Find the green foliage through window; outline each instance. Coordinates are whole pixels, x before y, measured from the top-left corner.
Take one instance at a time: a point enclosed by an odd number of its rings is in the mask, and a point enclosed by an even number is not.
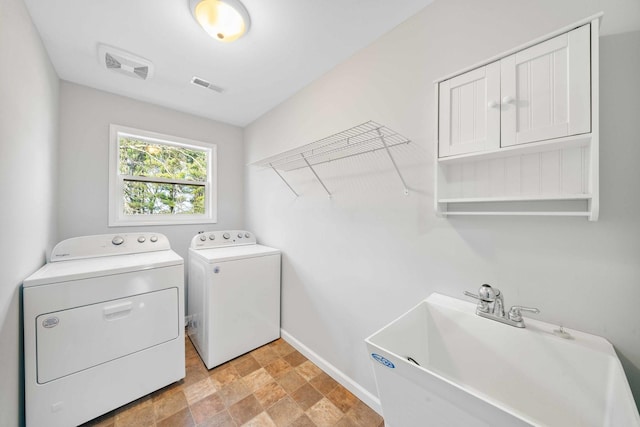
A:
[[[171,214],[205,214],[205,185],[207,181],[207,151],[179,146],[151,142],[130,137],[119,136],[118,140],[119,144],[119,174],[124,176],[124,213],[128,215]]]

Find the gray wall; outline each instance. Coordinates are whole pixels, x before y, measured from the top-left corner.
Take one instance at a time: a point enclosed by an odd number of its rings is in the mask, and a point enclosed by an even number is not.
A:
[[[363,339],[435,291],[463,299],[463,290],[475,291],[481,283],[490,283],[504,291],[506,305],[519,304],[541,308],[538,319],[607,337],[616,347],[636,395],[640,399],[640,226],[637,220],[640,209],[640,168],[636,167],[640,154],[640,32],[638,2],[599,1],[451,0],[436,2],[247,127],[245,133],[247,163],[318,139],[368,120],[376,120],[412,139],[412,144],[396,151],[397,161],[412,191],[407,198],[384,153],[375,153],[318,167],[334,195],[330,201],[306,170],[285,175],[302,195],[297,200],[272,171],[248,167],[246,182],[246,225],[263,243],[283,249],[283,280],[282,327],[290,334],[353,381],[353,385],[376,395],[374,378]],[[601,11],[605,10],[601,55],[601,214],[598,223],[575,218],[527,217],[478,217],[436,218],[433,211],[434,80]]]
[[[45,51],[40,39],[21,0],[1,0],[0,5],[0,89],[0,179],[2,185],[2,196],[0,260],[0,426],[13,426],[21,424],[23,417],[23,373],[21,328],[20,287],[22,280],[44,264],[45,254],[56,241],[55,224],[57,186],[56,171],[56,158],[58,135],[58,101],[59,81]]]
[[[75,236],[106,233],[131,232],[138,230],[156,230],[168,236],[174,250],[186,259],[188,246],[192,237],[200,230],[209,230],[243,228],[243,160],[244,152],[241,128],[213,121],[67,82],[62,82],[61,89],[59,172],[60,195],[58,228],[60,240]],[[108,170],[109,124],[116,124],[217,144],[218,166],[218,223],[174,226],[160,226],[108,227]]]
[[[601,208],[609,227],[595,233],[590,243],[597,258],[597,267],[601,270],[598,276],[592,278],[584,287],[578,286],[573,300],[581,301],[592,300],[577,315],[593,318],[588,322],[595,333],[607,337],[614,345],[626,371],[638,406],[640,405],[640,312],[637,305],[640,301],[640,192],[637,187],[640,182],[640,169],[636,165],[640,152],[640,31],[601,37],[601,114]],[[585,263],[594,259],[585,257]],[[598,288],[603,289],[605,294],[601,295]]]

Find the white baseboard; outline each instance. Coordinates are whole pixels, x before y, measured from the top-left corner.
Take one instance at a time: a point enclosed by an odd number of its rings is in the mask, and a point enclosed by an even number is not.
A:
[[[379,414],[382,414],[381,404],[379,398],[372,394],[351,378],[338,369],[294,337],[283,329],[281,329],[281,337],[335,380]]]

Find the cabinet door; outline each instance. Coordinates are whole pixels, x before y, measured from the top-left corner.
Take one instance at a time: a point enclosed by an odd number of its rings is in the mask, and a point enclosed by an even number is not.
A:
[[[439,157],[442,157],[499,148],[500,133],[500,64],[495,62],[440,83],[439,88]]]
[[[583,26],[507,57],[501,60],[501,94],[502,98],[501,135],[501,146],[508,146],[590,132],[591,125],[590,120],[590,24]]]

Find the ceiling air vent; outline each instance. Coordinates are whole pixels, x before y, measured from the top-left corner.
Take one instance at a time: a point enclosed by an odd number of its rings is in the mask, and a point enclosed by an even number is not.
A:
[[[112,71],[132,77],[145,80],[151,78],[153,75],[154,68],[151,62],[141,57],[117,48],[108,45],[98,44],[98,59],[101,65]]]
[[[214,85],[207,81],[198,77],[194,76],[191,80],[191,83],[195,85],[203,87],[214,91],[218,93],[222,93],[224,92],[224,88]]]

